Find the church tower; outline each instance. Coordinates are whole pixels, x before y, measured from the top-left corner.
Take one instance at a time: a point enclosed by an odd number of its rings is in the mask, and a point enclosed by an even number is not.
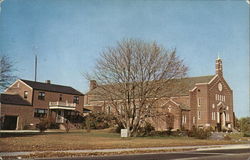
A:
[[[223,76],[222,62],[222,61],[219,56],[216,60],[216,74],[219,76]]]

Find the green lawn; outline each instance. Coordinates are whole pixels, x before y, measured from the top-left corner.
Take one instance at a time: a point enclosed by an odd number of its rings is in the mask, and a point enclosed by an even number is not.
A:
[[[21,134],[21,132],[19,136],[8,137],[4,137],[0,138],[0,152],[9,151],[52,151],[84,149],[93,149],[116,148],[128,148],[151,147],[161,147],[174,146],[197,145],[204,145],[227,144],[231,144],[236,142],[230,141],[201,140],[188,137],[141,137],[125,138],[120,138],[120,135],[116,133],[112,133],[108,130],[92,130],[89,134],[84,130],[78,130],[76,131],[71,131],[68,133],[64,132],[52,133],[46,133],[42,134],[38,133],[33,133],[30,135],[25,134]]]

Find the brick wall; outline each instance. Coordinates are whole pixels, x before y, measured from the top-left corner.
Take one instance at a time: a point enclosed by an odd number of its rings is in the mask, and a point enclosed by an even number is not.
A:
[[[18,124],[17,122],[18,129],[23,129],[24,126],[33,123],[31,124],[35,124],[39,122],[39,119],[34,118],[33,115],[33,108],[32,106],[14,105],[5,104],[1,104],[1,116],[18,116]]]

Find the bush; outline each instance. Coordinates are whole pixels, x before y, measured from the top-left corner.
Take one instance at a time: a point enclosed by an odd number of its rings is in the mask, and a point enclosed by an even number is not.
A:
[[[146,122],[144,126],[143,127],[139,127],[137,132],[139,136],[150,136],[153,131],[154,133],[155,129],[149,122]]]
[[[246,132],[246,134],[245,132],[243,136],[246,137],[250,137],[250,132]]]
[[[197,129],[197,128],[193,126],[191,130],[189,131],[188,131],[187,135],[190,137],[194,137],[200,139],[206,139],[210,137],[211,136],[211,132],[210,129],[200,129],[202,128]]]
[[[123,125],[121,123],[117,122],[117,125],[115,127],[115,133],[121,133],[121,129],[124,129]]]
[[[65,131],[68,133],[70,129],[70,125],[68,120],[66,120],[65,124],[64,122]]]
[[[240,125],[240,131],[244,133],[244,134],[249,132],[250,130],[250,117],[243,117],[245,118],[241,118],[239,121]]]
[[[50,122],[49,130],[50,129],[59,129],[60,128],[58,123],[52,122]]]
[[[39,123],[38,122],[37,127],[41,133],[42,132],[43,132],[49,128],[50,124],[50,120],[46,118],[42,118],[44,119],[41,119]]]
[[[84,116],[83,128],[88,129],[86,130],[93,129],[103,129],[111,127],[113,125],[112,121],[114,120],[114,117],[110,115],[108,115],[104,113],[100,112],[101,113],[92,113],[85,117]]]
[[[232,139],[229,135],[225,135],[224,138],[224,140],[231,140]]]
[[[149,136],[162,136],[160,137],[164,136],[168,136],[168,132],[166,131],[152,131]]]
[[[31,127],[34,127],[29,124],[25,124],[23,128],[23,130],[28,130],[35,129]]]

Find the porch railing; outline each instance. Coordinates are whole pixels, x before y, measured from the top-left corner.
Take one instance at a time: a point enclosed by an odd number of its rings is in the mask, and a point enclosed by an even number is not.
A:
[[[56,102],[49,102],[49,106],[52,107],[68,107],[75,108],[76,107],[76,103],[61,102],[58,101]]]

